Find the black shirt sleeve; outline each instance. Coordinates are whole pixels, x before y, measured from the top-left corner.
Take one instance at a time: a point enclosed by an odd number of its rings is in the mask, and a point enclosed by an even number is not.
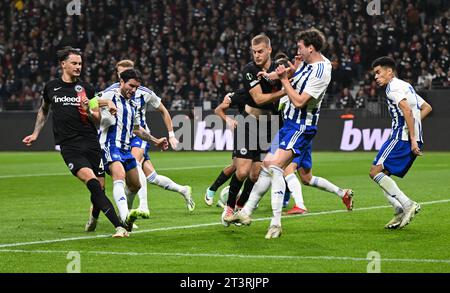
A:
[[[257,76],[258,70],[254,65],[250,63],[245,66],[243,72],[243,81],[245,90],[248,92],[260,83],[260,81]]]

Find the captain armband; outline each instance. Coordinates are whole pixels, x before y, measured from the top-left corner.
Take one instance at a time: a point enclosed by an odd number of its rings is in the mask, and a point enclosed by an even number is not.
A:
[[[98,96],[94,96],[94,98],[90,99],[89,102],[89,109],[94,109],[99,107],[99,103],[97,97]]]

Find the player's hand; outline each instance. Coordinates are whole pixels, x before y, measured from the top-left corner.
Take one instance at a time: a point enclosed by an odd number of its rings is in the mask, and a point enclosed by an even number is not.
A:
[[[411,144],[411,151],[417,156],[422,156],[423,154],[419,147],[417,142],[415,141],[414,140]]]
[[[166,137],[161,137],[163,138],[156,139],[155,144],[157,147],[164,151],[168,149],[168,142]]]
[[[108,101],[108,107],[109,111],[112,115],[116,115],[117,111],[117,107],[115,105],[113,101],[109,100]]]
[[[26,136],[22,141],[26,146],[30,146],[32,145],[35,140],[36,142],[37,136],[33,134],[30,135]]]
[[[257,74],[258,78],[263,77],[266,79],[274,80],[278,79],[278,76],[276,72],[272,72],[268,73],[265,71],[259,71]]]
[[[232,128],[232,130],[236,128],[238,124],[237,121],[229,117],[226,117],[226,123],[231,130]]]
[[[283,65],[279,65],[276,69],[276,72],[280,80],[283,79],[288,79],[288,76],[287,76],[289,69],[287,68]]]
[[[228,105],[230,105],[232,101],[231,100],[231,96],[234,95],[234,92],[230,92],[232,93],[227,93],[224,98],[223,100],[223,104],[224,103]]]
[[[177,148],[179,141],[175,138],[177,137],[169,137],[169,141],[171,148],[175,150]]]

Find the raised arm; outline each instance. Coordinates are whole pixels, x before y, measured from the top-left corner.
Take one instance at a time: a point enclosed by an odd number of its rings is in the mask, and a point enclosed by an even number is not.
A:
[[[233,129],[237,127],[237,121],[227,116],[226,117],[225,111],[230,108],[231,104],[231,100],[230,95],[234,94],[232,93],[228,93],[224,98],[221,104],[220,104],[216,107],[214,111],[216,115],[218,115],[221,119],[225,121],[230,128]]]
[[[300,94],[293,88],[288,78],[288,69],[286,68],[282,65],[278,66],[280,67],[277,67],[276,71],[280,79],[285,91],[293,105],[297,108],[301,108],[305,106],[311,98],[309,94],[304,91]]]
[[[146,131],[145,129],[138,125],[134,125],[133,132],[135,135],[148,142],[152,143],[156,146],[163,150],[167,150],[168,148],[168,144],[167,139],[166,137],[160,138],[156,138]]]
[[[158,109],[161,114],[169,136],[169,142],[172,148],[172,149],[176,149],[179,142],[178,141],[175,136],[173,129],[173,125],[172,120],[170,114],[166,108],[163,104],[162,102],[158,107]]]
[[[423,120],[432,112],[432,108],[431,105],[424,101],[420,108],[421,121],[422,120]]]

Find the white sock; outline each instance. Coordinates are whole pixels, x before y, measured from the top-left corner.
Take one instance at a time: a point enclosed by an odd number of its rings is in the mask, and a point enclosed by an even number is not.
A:
[[[241,211],[243,213],[250,216],[262,198],[269,188],[271,184],[271,175],[269,170],[263,167],[262,167],[258,178],[256,183],[255,183],[251,192],[249,198]]]
[[[293,173],[285,177],[285,179],[292,196],[293,196],[295,203],[296,206],[302,209],[306,210],[302,193],[302,188],[299,180],[297,176]]]
[[[139,202],[139,209],[142,210],[148,210],[147,191],[147,182],[146,177],[144,173],[140,164],[139,165],[138,163],[137,168],[139,174],[139,178],[141,185],[141,187],[138,192]]]
[[[394,197],[391,197],[387,192],[383,190],[383,192],[385,196],[389,202],[394,208],[395,210],[395,214],[399,214],[399,213],[403,212],[403,210],[402,206],[398,200]]]
[[[127,203],[129,211],[130,210],[132,209],[134,200],[136,193],[131,193],[131,191],[127,188],[129,187],[125,185],[125,194],[127,198]]]
[[[319,189],[327,191],[331,193],[334,193],[341,198],[346,194],[343,190],[326,179],[321,177],[314,176],[313,175],[309,184],[311,186],[319,188]]]
[[[383,173],[379,172],[373,179],[388,195],[396,199],[401,205],[404,208],[408,207],[411,204],[411,200],[401,191],[394,180],[388,176],[387,176]]]
[[[271,226],[275,225],[277,226],[281,226],[281,218],[283,203],[284,195],[286,186],[283,174],[285,172],[281,168],[271,165],[270,169],[272,173],[272,185],[271,202],[272,206],[273,216],[271,220]]]
[[[186,186],[182,186],[174,182],[169,178],[165,176],[161,175],[158,175],[155,170],[147,177],[147,181],[151,183],[172,191],[175,191],[185,196],[188,190]]]
[[[119,216],[123,223],[125,221],[129,211],[128,210],[128,206],[126,197],[125,192],[125,181],[121,180],[115,180],[113,183],[113,196],[114,198],[119,211]]]

